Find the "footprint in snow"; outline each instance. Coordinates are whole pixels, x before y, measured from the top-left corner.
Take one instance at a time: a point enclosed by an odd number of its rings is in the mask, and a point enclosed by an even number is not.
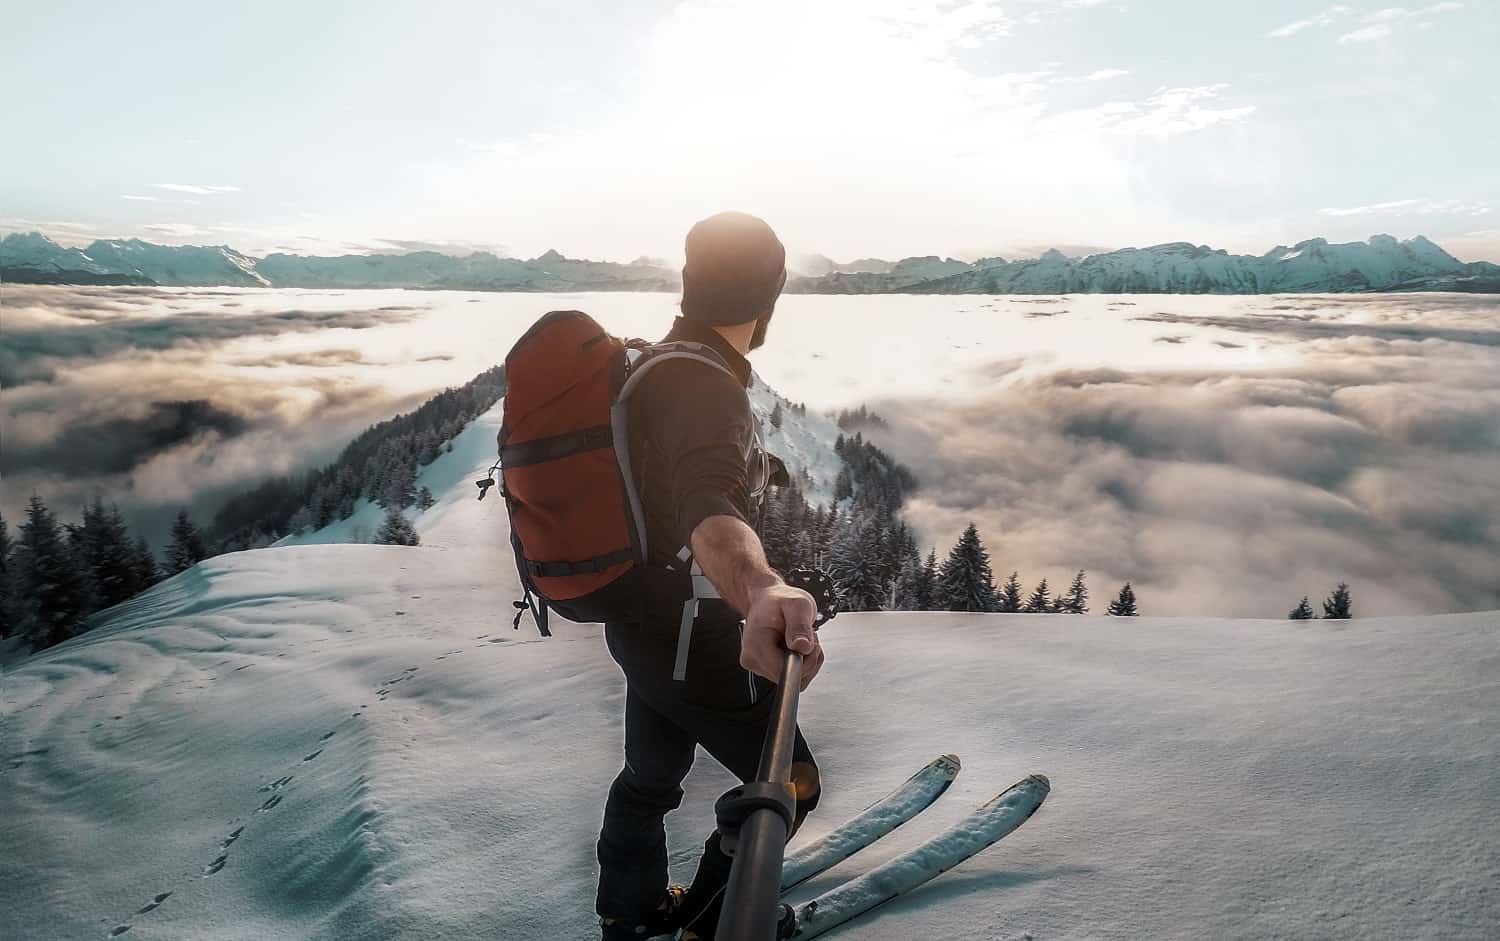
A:
[[[260,787],[258,791],[263,793],[277,791],[288,785],[293,779],[294,775],[288,775]]]
[[[171,891],[156,894],[151,902],[139,909],[136,913],[138,915],[149,913],[158,907],[168,898],[173,894]],[[123,926],[128,929],[129,926]]]
[[[217,873],[222,870],[227,863],[227,854],[218,857],[210,864],[204,867],[203,872],[204,877],[209,876]]]
[[[230,833],[220,844],[220,850],[227,850],[240,836],[245,828],[241,826]],[[158,898],[156,904],[165,899],[166,895],[171,895],[168,893]]]
[[[283,795],[277,794],[270,798],[257,809],[256,813],[264,813],[268,812],[280,803]]]
[[[326,741],[332,737],[336,734],[336,730],[328,732],[321,736],[320,741]]]
[[[322,752],[322,748],[302,758],[303,762],[309,762],[317,758]]]
[[[116,927],[109,932],[107,936],[109,938],[116,938],[126,933],[131,930],[132,925],[128,924],[123,924]]]

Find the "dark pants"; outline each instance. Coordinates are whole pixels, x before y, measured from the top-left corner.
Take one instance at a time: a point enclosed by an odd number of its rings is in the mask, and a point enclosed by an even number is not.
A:
[[[610,789],[597,849],[601,871],[596,907],[599,914],[634,922],[658,906],[668,884],[664,815],[679,806],[684,794],[680,785],[692,766],[698,744],[741,781],[754,780],[770,716],[773,685],[739,667],[739,623],[701,619],[694,628],[684,682],[673,680],[679,626],[664,617],[645,624],[610,624],[604,629],[609,651],[624,672],[627,683],[625,714],[625,764]],[[698,917],[702,933],[710,936],[731,864],[715,834],[710,837],[683,909],[688,920]],[[819,785],[815,761],[799,728],[796,740],[793,781],[798,795],[797,822],[818,803]]]

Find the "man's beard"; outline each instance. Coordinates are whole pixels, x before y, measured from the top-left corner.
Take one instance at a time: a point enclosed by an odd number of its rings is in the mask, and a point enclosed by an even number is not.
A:
[[[759,348],[764,344],[773,312],[767,313],[764,317],[757,320],[755,328],[750,341],[748,349],[753,351]]]

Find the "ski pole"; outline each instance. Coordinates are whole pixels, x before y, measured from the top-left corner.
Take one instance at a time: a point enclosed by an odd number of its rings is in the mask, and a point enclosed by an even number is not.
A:
[[[733,838],[733,861],[716,935],[720,941],[775,941],[784,915],[779,904],[783,859],[796,803],[790,788],[790,774],[797,727],[797,712],[803,668],[803,655],[788,650],[782,667],[771,720],[763,746],[756,781],[728,792],[719,802],[721,824],[743,814]]]
[[[734,856],[716,934],[719,941],[771,941],[788,936],[795,925],[791,908],[779,903],[785,847],[795,821],[796,803],[790,780],[797,730],[797,714],[804,667],[804,656],[788,649],[782,666],[755,780],[728,791],[715,805],[724,851]],[[838,599],[834,584],[826,574],[813,569],[795,569],[785,574],[786,583],[810,593],[817,609],[812,627],[815,631],[838,613]]]

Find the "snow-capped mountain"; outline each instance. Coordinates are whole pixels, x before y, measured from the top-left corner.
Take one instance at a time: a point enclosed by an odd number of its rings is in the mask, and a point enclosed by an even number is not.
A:
[[[679,284],[676,273],[642,260],[627,264],[571,259],[552,249],[528,261],[501,257],[483,251],[460,257],[427,251],[398,255],[352,255],[326,257],[273,254],[259,261],[257,269],[277,286],[308,288],[396,287],[512,291],[622,290],[674,290]]]
[[[497,410],[476,420],[422,476],[438,501],[415,519],[422,546],[299,545],[244,551],[211,559],[100,615],[93,631],[5,666],[0,696],[0,938],[516,939],[597,937],[593,855],[602,801],[619,766],[623,682],[595,627],[555,621],[550,641],[509,623],[518,591],[502,501],[475,501],[473,484],[493,455]],[[821,631],[828,665],[803,697],[799,720],[822,765],[824,794],[792,849],[858,813],[941,752],[958,753],[964,768],[946,794],[918,818],[796,891],[799,903],[914,847],[1030,771],[1051,776],[1053,796],[1026,827],[923,888],[868,913],[840,939],[995,938],[1491,937],[1500,912],[1494,886],[1495,793],[1500,753],[1490,720],[1500,709],[1494,666],[1499,615],[1495,613],[1310,622],[939,613],[843,613]],[[686,880],[730,776],[704,756],[685,783],[681,809],[667,817],[674,878]]]
[[[1070,293],[1198,293],[1243,294],[1294,292],[1344,292],[1430,290],[1500,292],[1500,266],[1484,262],[1463,263],[1423,236],[1403,241],[1381,234],[1364,242],[1333,244],[1322,238],[1306,240],[1290,248],[1281,245],[1261,256],[1239,255],[1182,242],[1096,254],[1074,260],[1053,249],[1038,258],[1008,262],[1003,259],[983,259],[971,265],[950,260],[943,266],[959,270],[908,283],[900,274],[903,262],[887,274],[833,274],[794,282],[787,289],[807,293],[1051,294]]]
[[[786,289],[791,293],[875,294],[879,293],[994,294],[1117,293],[1200,293],[1243,294],[1289,292],[1442,291],[1500,292],[1500,264],[1460,261],[1423,236],[1403,241],[1378,234],[1364,242],[1333,244],[1318,238],[1275,248],[1261,256],[1240,255],[1183,242],[1120,250],[1073,259],[1054,249],[1034,259],[985,258],[973,263],[934,256],[909,257],[893,263],[868,258],[842,265],[818,255],[797,262],[818,275],[791,277]],[[552,249],[530,260],[503,258],[484,251],[460,257],[430,251],[329,257],[274,254],[258,259],[224,246],[163,246],[137,240],[99,240],[81,250],[64,248],[37,233],[17,233],[0,240],[0,276],[7,280],[58,283],[149,283],[191,286],[261,286],[303,288],[403,288],[505,291],[675,291],[681,286],[678,272],[646,258],[627,264],[569,258]]]
[[[48,271],[83,271],[93,274],[105,274],[109,270],[78,248],[66,248],[37,232],[24,233],[13,233],[0,240],[0,264],[11,267],[24,267]]]
[[[269,287],[272,283],[256,271],[256,260],[227,246],[164,246],[135,239],[125,240],[98,240],[88,246],[84,254],[110,272],[138,275],[158,284],[180,286],[232,286]]]

